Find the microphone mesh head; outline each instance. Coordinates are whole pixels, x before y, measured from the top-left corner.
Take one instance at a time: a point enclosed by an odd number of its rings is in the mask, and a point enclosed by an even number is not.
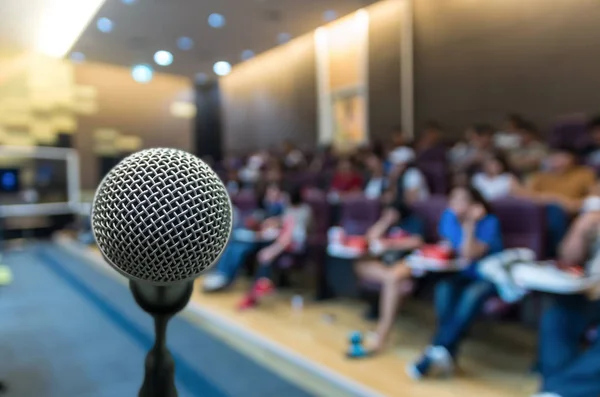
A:
[[[232,229],[232,206],[225,187],[214,171],[202,161],[189,153],[174,149],[149,149],[128,156],[110,171],[101,182],[95,194],[92,212],[92,227],[97,244],[106,260],[117,270],[129,278],[161,285],[193,279],[216,262],[227,244]]]

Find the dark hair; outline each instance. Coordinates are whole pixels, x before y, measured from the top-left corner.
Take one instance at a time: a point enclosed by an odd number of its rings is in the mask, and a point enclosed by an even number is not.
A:
[[[288,194],[289,199],[290,203],[292,206],[296,206],[302,203],[303,202],[303,198],[302,189],[299,187],[294,187],[289,189]]]
[[[589,130],[598,129],[600,129],[600,115],[596,116],[589,121],[587,125]]]
[[[526,122],[525,118],[519,114],[515,113],[514,113],[507,115],[507,120],[517,126],[517,128],[520,128],[521,124],[525,122]]]
[[[494,160],[496,161],[500,164],[502,168],[502,172],[508,172],[512,173],[512,171],[509,165],[509,163],[505,154],[501,152],[496,151],[491,153],[487,160]]]
[[[425,125],[425,130],[431,130],[442,131],[442,126],[436,121],[430,120],[432,121],[428,121]]]
[[[471,201],[484,207],[487,214],[493,214],[493,210],[489,202],[486,200],[478,189],[469,184],[464,186],[456,186],[452,189],[462,189],[466,190],[470,197]]]
[[[536,135],[538,131],[537,127],[533,122],[526,120],[521,120],[517,125],[520,130],[528,132],[532,134]]]
[[[579,157],[579,152],[574,148],[569,146],[563,145],[562,146],[558,146],[552,149],[550,153],[558,153],[567,154],[575,158]]]
[[[495,131],[494,127],[490,124],[486,123],[476,123],[478,124],[474,124],[472,128],[474,132],[477,136],[481,136],[492,135],[496,132]]]

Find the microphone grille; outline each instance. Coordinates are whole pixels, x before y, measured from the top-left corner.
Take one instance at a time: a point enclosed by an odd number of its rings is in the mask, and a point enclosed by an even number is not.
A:
[[[100,184],[95,194],[92,211],[92,226],[98,247],[105,258],[115,269],[129,278],[157,284],[169,284],[193,279],[216,262],[227,244],[232,229],[232,206],[225,187],[215,172],[201,160],[193,155],[177,149],[149,149],[132,154],[123,160],[108,173]]]

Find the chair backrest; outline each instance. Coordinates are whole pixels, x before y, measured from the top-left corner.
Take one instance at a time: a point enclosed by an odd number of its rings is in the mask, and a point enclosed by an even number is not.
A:
[[[491,203],[494,211],[500,221],[505,248],[515,248],[524,247],[532,249],[540,260],[545,258],[545,211],[543,206],[528,201],[512,198],[504,198]]]
[[[428,242],[435,242],[439,241],[438,225],[442,214],[447,207],[447,196],[435,195],[437,196],[432,196],[426,200],[417,203],[413,206],[413,210],[417,216],[419,216],[425,223],[426,233],[425,237]]]
[[[363,196],[354,196],[343,199],[340,205],[341,213],[339,225],[349,234],[363,235],[379,218],[381,213],[381,203],[377,200],[369,199]]]
[[[232,204],[238,208],[240,212],[245,213],[255,210],[258,206],[257,200],[253,190],[243,190],[231,196]]]
[[[448,166],[445,162],[439,161],[441,162],[418,162],[416,165],[418,169],[422,172],[426,179],[431,193],[437,195],[443,195],[448,193],[450,179],[448,171]]]
[[[558,122],[550,133],[549,140],[550,146],[554,148],[561,147],[566,147],[577,150],[584,148],[591,141],[587,129],[586,120],[583,118],[574,118]]]
[[[318,190],[310,189],[304,193],[304,201],[311,207],[314,223],[314,234],[320,237],[326,236],[327,232],[331,225],[331,209],[324,192]]]

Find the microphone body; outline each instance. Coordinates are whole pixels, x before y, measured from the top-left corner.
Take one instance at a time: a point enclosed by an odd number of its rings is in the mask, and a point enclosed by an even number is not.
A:
[[[175,382],[175,363],[166,343],[169,320],[186,306],[192,294],[194,279],[214,264],[222,254],[231,234],[233,212],[227,190],[215,172],[197,157],[177,149],[150,149],[136,153],[124,159],[107,174],[96,191],[92,208],[92,228],[98,247],[106,261],[118,272],[130,279],[130,289],[137,304],[154,319],[155,343],[148,353],[145,362],[145,375],[138,397],[178,397]]]

